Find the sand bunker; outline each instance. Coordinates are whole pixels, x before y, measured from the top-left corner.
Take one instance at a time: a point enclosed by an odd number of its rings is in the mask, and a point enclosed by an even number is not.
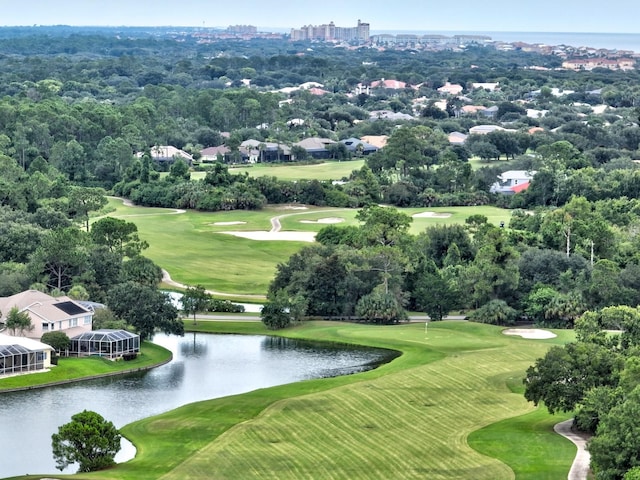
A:
[[[244,231],[246,232],[238,231],[221,232],[222,233],[253,240],[264,241],[291,241],[314,242],[315,240],[316,232],[306,232],[284,231],[273,232],[261,231]]]
[[[412,215],[413,218],[447,218],[451,217],[451,213],[439,213],[435,212],[425,211],[426,212],[417,213]]]
[[[520,336],[527,339],[548,339],[556,337],[554,333],[546,330],[538,329],[505,329],[502,333],[506,335]]]
[[[246,224],[246,222],[242,221],[229,221],[227,222],[216,222],[212,225],[219,226],[226,226],[235,225]]]
[[[332,224],[341,223],[345,221],[344,218],[334,217],[326,217],[328,218],[323,218],[316,220],[301,220],[300,223],[315,224]]]
[[[289,210],[306,210],[309,208],[305,206],[293,206],[289,205],[291,206],[286,206],[282,207],[282,209]]]

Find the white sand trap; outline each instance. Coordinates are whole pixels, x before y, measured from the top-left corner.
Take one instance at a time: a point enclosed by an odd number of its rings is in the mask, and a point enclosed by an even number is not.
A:
[[[451,213],[439,213],[435,212],[425,211],[426,212],[417,213],[412,215],[413,218],[447,218],[451,217]]]
[[[306,210],[309,208],[305,206],[294,206],[288,205],[290,206],[286,206],[282,207],[282,209],[289,210]]]
[[[219,226],[226,226],[235,225],[246,224],[246,222],[242,221],[229,221],[227,222],[216,222],[212,225]]]
[[[225,232],[219,232],[222,233],[253,240],[264,241],[291,241],[314,242],[315,240],[316,232],[306,232],[284,231],[273,232],[263,231],[234,231],[236,232],[229,231]]]
[[[505,329],[502,333],[506,335],[520,336],[527,339],[548,339],[556,337],[554,333],[546,330],[538,329]]]
[[[315,224],[332,224],[341,223],[345,221],[344,218],[334,217],[326,217],[328,218],[323,218],[316,220],[301,220],[300,223]]]

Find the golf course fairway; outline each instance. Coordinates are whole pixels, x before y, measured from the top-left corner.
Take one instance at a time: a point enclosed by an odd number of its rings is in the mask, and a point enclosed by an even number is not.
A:
[[[573,332],[554,330],[558,337],[544,341],[502,335],[502,327],[456,321],[432,322],[426,331],[424,323],[378,326],[330,322],[307,322],[274,334],[290,337],[374,346],[396,350],[402,355],[375,370],[342,377],[306,381],[193,404],[125,426],[121,432],[138,447],[137,457],[110,470],[64,477],[79,479],[297,479],[565,479],[576,451],[570,442],[552,432],[551,426],[567,417],[554,418],[526,401],[518,390],[526,369],[551,346],[573,340]],[[198,322],[197,327],[186,321],[186,328],[219,333],[268,333],[260,322]],[[482,453],[469,446],[468,439],[471,433]]]

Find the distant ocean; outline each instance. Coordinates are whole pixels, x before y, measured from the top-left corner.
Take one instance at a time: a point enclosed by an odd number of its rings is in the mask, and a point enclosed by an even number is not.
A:
[[[379,34],[415,34],[419,35],[430,34],[435,34],[448,36],[459,35],[487,35],[494,41],[515,42],[522,42],[532,44],[540,43],[550,45],[566,45],[576,47],[584,47],[603,48],[611,50],[629,50],[640,53],[640,33],[579,33],[557,32],[524,32],[460,31],[399,31],[381,30],[371,32],[372,35]]]

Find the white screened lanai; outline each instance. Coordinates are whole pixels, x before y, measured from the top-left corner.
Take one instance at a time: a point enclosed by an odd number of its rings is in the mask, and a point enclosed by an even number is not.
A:
[[[51,359],[52,347],[37,341],[23,337],[13,337],[0,334],[0,375],[6,375],[29,372],[41,371],[49,368]]]
[[[89,356],[93,355],[106,357],[112,359],[123,357],[127,358],[138,354],[140,350],[140,339],[139,335],[123,330],[118,330],[103,329],[83,333],[72,338],[69,353],[70,356]]]

